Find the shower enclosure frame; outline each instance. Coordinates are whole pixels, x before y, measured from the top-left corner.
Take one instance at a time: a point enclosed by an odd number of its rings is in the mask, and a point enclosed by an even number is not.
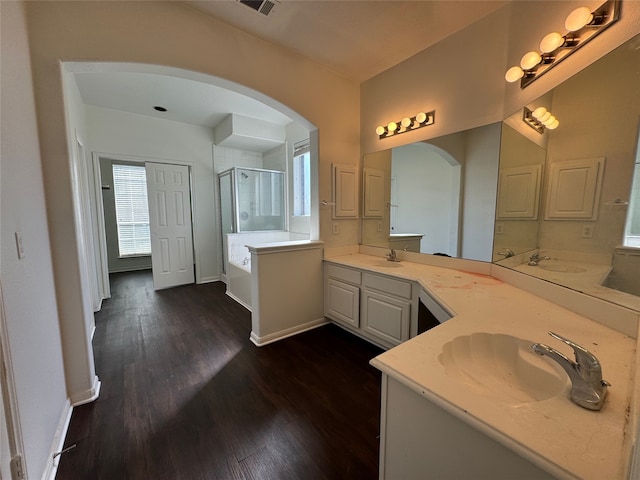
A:
[[[222,249],[223,270],[226,274],[227,250],[227,240],[226,235],[230,233],[238,233],[272,231],[287,231],[288,225],[288,210],[287,193],[286,172],[283,171],[251,167],[235,166],[217,173],[218,180],[220,219],[220,234],[223,248]],[[245,230],[241,229],[241,221],[240,216],[242,212],[239,206],[241,202],[238,185],[238,175],[240,170],[261,173],[266,173],[280,176],[281,180],[280,185],[280,192],[281,214],[282,219],[281,228],[271,228],[252,230]],[[223,178],[229,177],[228,188],[230,192],[226,191],[223,185]],[[230,200],[230,205],[226,205],[225,200]],[[225,212],[226,208],[230,212]]]

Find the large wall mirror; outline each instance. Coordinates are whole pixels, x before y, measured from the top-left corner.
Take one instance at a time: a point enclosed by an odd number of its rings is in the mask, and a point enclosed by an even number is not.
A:
[[[640,87],[640,39],[638,35],[526,107],[531,111],[543,106],[559,119],[557,129],[539,132],[524,122],[524,110],[517,111],[503,122],[365,155],[363,165],[362,244],[497,263],[506,267],[640,311],[640,166]]]
[[[497,123],[425,141],[365,155],[363,163],[363,201],[362,244],[430,254],[438,254],[474,260],[491,261],[501,129],[501,124]]]
[[[640,127],[640,35],[597,61],[527,107],[530,113],[543,106],[560,120],[556,129],[539,132],[524,121],[526,111],[521,110],[504,121],[502,133],[498,196],[495,227],[494,261],[508,267],[640,311],[640,172],[638,151]]]

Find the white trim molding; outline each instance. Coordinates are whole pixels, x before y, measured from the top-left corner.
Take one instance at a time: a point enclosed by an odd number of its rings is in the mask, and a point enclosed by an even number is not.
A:
[[[260,337],[253,331],[250,333],[250,341],[259,347],[267,345],[275,342],[325,325],[331,322],[325,318],[321,318],[312,321],[305,324],[296,326]]]

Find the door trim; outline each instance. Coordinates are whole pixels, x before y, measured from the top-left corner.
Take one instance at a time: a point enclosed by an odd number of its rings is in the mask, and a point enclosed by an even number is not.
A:
[[[21,429],[21,425],[18,413],[18,404],[14,372],[9,343],[7,335],[7,327],[1,280],[0,281],[0,387],[2,390],[2,398],[9,445],[9,455],[12,461],[18,457],[22,458],[22,467],[26,478],[26,463],[24,457],[24,451],[23,434]]]
[[[194,253],[195,279],[195,283],[202,283],[201,274],[201,267],[197,253],[199,251],[198,228],[197,224],[194,220],[196,217],[196,204],[195,199],[197,194],[195,184],[193,180],[195,173],[195,166],[194,162],[172,159],[150,157],[122,154],[99,151],[92,151],[94,162],[94,182],[98,189],[102,187],[99,165],[102,158],[120,161],[138,163],[142,166],[148,162],[152,163],[169,164],[187,166],[189,169],[189,184],[191,193],[190,197],[191,207],[192,237],[192,241]],[[109,275],[108,262],[106,251],[106,233],[104,219],[104,207],[101,194],[97,194],[96,199],[100,217],[99,222],[99,239],[96,240],[103,246],[100,251],[104,253],[100,260],[101,270],[99,274],[106,278],[108,286]]]

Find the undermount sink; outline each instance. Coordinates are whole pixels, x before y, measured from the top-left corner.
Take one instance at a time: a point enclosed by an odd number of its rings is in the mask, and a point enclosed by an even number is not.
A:
[[[569,273],[583,273],[587,271],[587,269],[579,266],[573,265],[562,264],[548,263],[539,263],[538,266],[539,268],[547,271]]]
[[[505,334],[476,333],[469,335],[456,337],[444,345],[438,361],[444,366],[447,377],[463,384],[479,395],[490,397],[502,403],[513,405],[541,401],[554,397],[570,386],[569,378],[561,368],[535,354],[531,347],[534,342]]]

